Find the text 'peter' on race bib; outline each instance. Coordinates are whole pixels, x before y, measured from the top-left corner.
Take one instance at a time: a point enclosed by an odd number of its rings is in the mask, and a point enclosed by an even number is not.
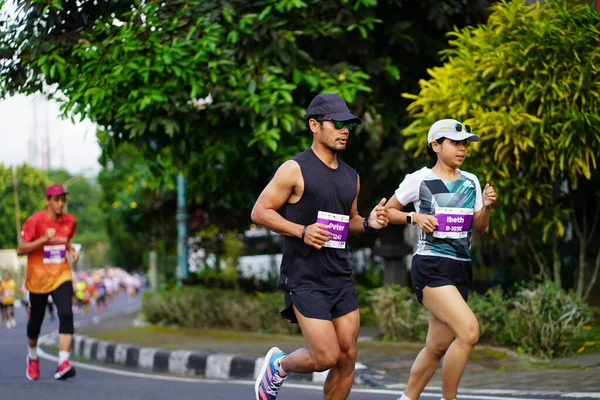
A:
[[[333,234],[333,237],[329,239],[329,241],[325,242],[324,247],[340,249],[344,249],[345,247],[349,229],[349,216],[321,211],[318,212],[317,222],[328,226],[324,229]]]
[[[44,246],[43,251],[43,264],[59,264],[65,262],[66,250],[66,245],[62,244],[63,245],[50,245]]]
[[[462,208],[436,207],[435,212],[435,216],[438,222],[438,225],[433,233],[433,236],[439,238],[452,238],[454,239],[467,237],[472,225],[473,219],[473,208]]]

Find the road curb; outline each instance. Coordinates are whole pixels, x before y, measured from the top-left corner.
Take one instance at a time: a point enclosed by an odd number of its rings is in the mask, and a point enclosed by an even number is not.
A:
[[[235,379],[239,380],[256,379],[264,361],[264,357],[252,357],[241,354],[213,353],[189,350],[167,350],[159,348],[142,347],[138,345],[96,339],[77,334],[73,336],[72,354],[86,360],[111,365],[150,372],[188,377],[215,379]],[[395,383],[383,374],[369,369],[362,364],[357,363],[354,384],[373,387],[382,387]],[[290,373],[289,380],[294,381],[324,383],[328,371],[309,374],[302,374]],[[39,341],[41,346],[52,346],[57,344],[57,332],[41,337]]]
[[[253,380],[262,363],[263,357],[250,357],[242,355],[181,350],[170,351],[162,349],[141,347],[136,345],[99,340],[81,335],[74,335],[73,353],[87,360],[106,364],[109,370],[118,371],[122,368],[139,370],[131,373],[161,373],[153,376],[168,379],[194,379],[205,378],[214,381],[218,379],[230,379],[237,382]],[[579,392],[532,390],[473,389],[461,388],[461,396],[487,396],[494,399],[509,399],[515,396],[530,396],[559,399],[600,399],[600,392]],[[405,385],[392,382],[382,374],[368,369],[363,365],[357,363],[354,385],[371,386],[374,390],[393,391],[404,390]],[[316,373],[312,374],[290,374],[290,381],[321,383],[326,379],[326,373]],[[40,337],[38,342],[40,347],[57,346],[58,332]],[[441,392],[441,387],[427,387],[431,391]],[[111,364],[120,368],[110,368]]]

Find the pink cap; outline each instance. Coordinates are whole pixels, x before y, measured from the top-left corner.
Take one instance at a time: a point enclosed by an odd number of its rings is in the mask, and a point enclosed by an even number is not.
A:
[[[46,188],[45,192],[45,196],[48,197],[55,196],[59,196],[63,195],[68,194],[68,193],[62,185],[56,184],[50,186]]]

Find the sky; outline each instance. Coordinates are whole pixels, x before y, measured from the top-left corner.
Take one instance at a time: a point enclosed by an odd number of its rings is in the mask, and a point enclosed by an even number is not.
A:
[[[97,161],[101,153],[96,137],[96,126],[88,120],[74,124],[68,119],[64,120],[60,118],[59,106],[56,102],[47,100],[39,96],[35,97],[17,96],[0,101],[0,163],[7,165],[18,165],[25,162],[36,167],[43,167],[45,159],[44,155],[48,140],[50,145],[49,158],[49,169],[65,168],[72,173],[96,174],[102,168]],[[30,140],[37,137],[37,154],[31,151]]]
[[[50,169],[64,168],[74,174],[81,173],[88,175],[94,175],[102,169],[97,160],[101,153],[96,137],[96,126],[89,120],[74,124],[68,119],[64,120],[60,118],[59,106],[56,102],[47,100],[39,96],[35,97],[17,96],[5,99],[0,99],[0,163],[7,165],[18,165],[25,162],[37,167],[42,167],[43,161],[42,150],[48,147],[46,143],[46,136],[50,141],[49,164]],[[30,139],[37,137],[39,151],[36,158],[30,151]],[[15,14],[15,8],[13,2],[9,0],[3,9],[11,16]]]

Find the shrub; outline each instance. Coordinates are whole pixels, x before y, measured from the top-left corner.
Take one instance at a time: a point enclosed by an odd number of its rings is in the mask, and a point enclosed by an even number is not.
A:
[[[290,323],[282,318],[279,313],[284,305],[283,295],[279,293],[263,293],[247,294],[240,291],[230,290],[208,289],[199,287],[145,293],[142,302],[142,311],[149,322],[155,324],[159,323],[189,328],[216,329],[231,329],[242,331],[278,333],[298,333],[298,325]]]
[[[395,285],[379,288],[371,291],[369,298],[372,311],[378,327],[386,340],[425,340],[427,329],[427,310],[419,305],[415,297],[407,288]]]
[[[468,303],[471,308],[478,319],[480,332],[480,342],[496,345],[510,343],[510,337],[507,337],[506,331],[507,315],[510,304],[510,300],[508,300],[500,287],[496,287],[488,290],[483,294],[475,292],[470,292]]]
[[[565,291],[553,283],[547,282],[532,288],[521,288],[512,302],[514,309],[510,312],[514,318],[514,323],[508,324],[507,329],[511,330],[512,340],[528,353],[535,354],[550,358],[573,354],[578,348],[581,342],[581,338],[585,336],[584,327],[593,320],[593,316],[589,307],[578,299],[574,293]]]
[[[369,288],[362,285],[355,285],[358,293],[359,300],[360,320],[361,326],[377,327],[377,319],[374,314],[371,304],[371,292],[372,288]]]
[[[534,285],[530,284],[519,286],[513,296],[508,295],[499,288],[491,288],[485,294],[471,293],[469,303],[479,322],[481,343],[511,347],[519,351],[548,358],[560,357],[597,348],[600,341],[600,330],[587,325],[593,321],[593,316],[588,306],[576,297],[575,293],[564,291],[550,281]],[[371,307],[376,323],[386,340],[413,339],[424,341],[427,331],[427,310],[417,303],[415,296],[406,288],[395,286],[389,286],[370,291]]]

